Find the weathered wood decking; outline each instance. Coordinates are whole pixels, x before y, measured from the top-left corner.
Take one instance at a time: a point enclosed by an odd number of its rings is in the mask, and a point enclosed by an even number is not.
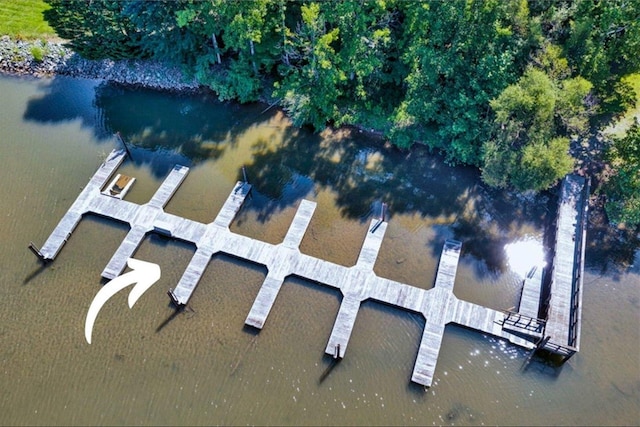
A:
[[[543,276],[544,272],[544,266],[534,266],[531,271],[530,270],[523,282],[523,287],[518,312],[519,313],[529,317],[535,318],[539,317],[540,302]]]
[[[303,200],[285,237],[280,244],[275,245],[230,232],[229,226],[251,189],[249,183],[237,182],[219,213],[211,223],[204,224],[164,212],[164,207],[185,178],[188,171],[186,167],[176,166],[148,203],[139,205],[101,194],[100,189],[121,163],[126,153],[122,150],[112,153],[81,193],[55,229],[41,250],[41,257],[46,260],[53,260],[83,215],[91,212],[128,223],[132,228],[102,273],[105,278],[115,278],[125,269],[127,259],[133,255],[147,233],[154,232],[196,244],[197,248],[179,283],[169,293],[172,301],[179,306],[187,304],[214,254],[221,252],[252,262],[266,266],[268,273],[256,297],[245,323],[259,329],[263,328],[285,278],[294,275],[340,290],[343,296],[325,352],[335,357],[344,357],[361,303],[369,299],[421,314],[425,317],[425,325],[411,381],[431,386],[446,324],[453,323],[506,339],[515,344],[528,348],[534,348],[532,340],[519,337],[503,327],[509,314],[457,299],[453,292],[456,273],[462,243],[448,239],[444,244],[433,289],[424,289],[376,276],[374,267],[388,223],[382,219],[371,220],[356,265],[348,267],[336,264],[301,253],[299,247],[316,207],[314,202]]]
[[[93,176],[56,227],[40,250],[42,257],[45,261],[49,261],[55,258],[74,230],[81,219],[83,214],[87,212],[89,202],[99,194],[101,189],[114,172],[120,166],[127,153],[123,150],[113,150]]]
[[[579,350],[581,322],[582,294],[582,273],[584,261],[587,203],[589,186],[584,177],[576,175],[569,175],[563,180],[559,202],[553,264],[550,287],[545,334],[549,339],[543,348],[556,353],[563,354],[568,357]]]

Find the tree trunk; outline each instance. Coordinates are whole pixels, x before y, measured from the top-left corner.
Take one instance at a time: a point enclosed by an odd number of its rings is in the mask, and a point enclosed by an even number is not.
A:
[[[250,47],[250,51],[252,58],[251,62],[252,62],[253,69],[256,76],[258,75],[258,71],[256,63],[254,57],[255,57],[255,53],[254,44],[253,40],[249,40]]]
[[[218,45],[217,38],[215,34],[216,33],[212,34],[212,40],[218,64],[221,64],[221,58]]]

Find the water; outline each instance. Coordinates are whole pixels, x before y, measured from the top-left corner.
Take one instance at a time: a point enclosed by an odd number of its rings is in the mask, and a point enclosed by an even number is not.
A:
[[[94,81],[65,79],[31,80],[1,77],[0,201],[0,297],[4,304],[0,312],[0,423],[8,425],[95,424],[228,424],[329,425],[640,424],[640,254],[631,251],[632,267],[602,269],[610,255],[597,241],[587,254],[581,351],[559,370],[534,361],[524,373],[520,369],[528,353],[503,342],[453,325],[447,326],[432,388],[426,390],[409,382],[424,323],[422,317],[372,302],[362,304],[345,359],[320,384],[319,379],[332,360],[323,354],[342,296],[337,291],[295,278],[287,279],[263,330],[258,333],[242,326],[266,273],[264,268],[221,255],[214,257],[191,301],[191,309],[172,318],[166,290],[176,284],[193,254],[194,247],[155,236],[147,237],[134,257],[161,265],[162,278],[129,310],[125,291],[108,302],[97,317],[91,346],[85,343],[83,329],[86,312],[101,283],[99,275],[127,231],[127,226],[92,216],[85,218],[53,264],[43,270],[27,248],[29,241],[41,245],[104,158],[118,143],[112,133],[120,131],[134,155],[119,170],[138,179],[126,198],[137,203],[146,202],[175,163],[190,166],[191,172],[165,210],[202,222],[211,222],[244,167],[255,190],[232,226],[232,231],[274,243],[282,241],[301,198],[314,200],[318,205],[300,250],[343,265],[354,265],[369,220],[387,203],[390,222],[375,269],[378,275],[430,289],[443,241],[452,237],[464,242],[454,293],[461,298],[501,310],[516,306],[523,272],[541,260],[543,228],[553,202],[544,195],[529,203],[483,187],[473,169],[447,167],[426,152],[398,153],[349,130],[316,134],[292,127],[282,114],[259,105],[242,106],[219,104],[212,95],[184,96],[128,90]]]

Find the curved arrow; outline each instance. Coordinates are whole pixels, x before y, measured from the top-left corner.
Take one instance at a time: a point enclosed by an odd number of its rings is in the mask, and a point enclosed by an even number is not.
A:
[[[94,298],[88,310],[85,325],[85,337],[88,343],[91,344],[92,329],[98,314],[103,305],[113,296],[121,290],[131,285],[136,284],[129,295],[128,304],[131,309],[142,294],[147,290],[159,279],[161,275],[159,265],[129,258],[126,264],[133,270],[115,278],[103,286]]]

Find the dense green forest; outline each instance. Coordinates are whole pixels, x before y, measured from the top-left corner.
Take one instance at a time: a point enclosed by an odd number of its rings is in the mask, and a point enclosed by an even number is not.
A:
[[[547,189],[576,167],[570,144],[593,137],[597,129],[636,105],[636,94],[625,78],[640,71],[640,0],[454,0],[416,1],[384,0],[371,1],[197,0],[147,1],[46,0],[52,7],[45,15],[50,25],[80,54],[89,58],[147,58],[182,64],[186,70],[215,91],[222,100],[254,101],[267,100],[283,107],[296,125],[309,125],[318,130],[327,126],[356,125],[382,132],[390,142],[403,149],[420,143],[443,155],[449,164],[470,164],[481,168],[483,181],[494,187],[512,187],[521,191]],[[612,221],[640,225],[640,133],[636,125],[623,137],[617,138],[601,155],[616,168],[607,185],[607,211]]]

